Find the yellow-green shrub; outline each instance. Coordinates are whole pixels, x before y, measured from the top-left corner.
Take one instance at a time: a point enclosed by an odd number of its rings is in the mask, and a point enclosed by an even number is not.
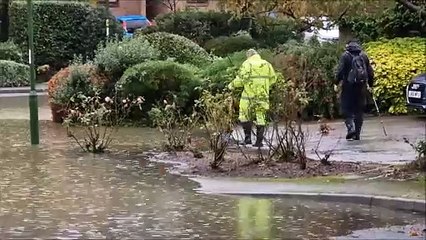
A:
[[[390,40],[383,40],[375,42],[366,43],[366,50],[373,63],[373,67],[375,71],[375,80],[374,95],[380,100],[382,108],[392,114],[400,114],[407,113],[407,109],[405,105],[405,95],[404,90],[411,79],[415,76],[423,72],[426,72],[426,62],[425,53],[426,39],[422,38],[397,38]]]

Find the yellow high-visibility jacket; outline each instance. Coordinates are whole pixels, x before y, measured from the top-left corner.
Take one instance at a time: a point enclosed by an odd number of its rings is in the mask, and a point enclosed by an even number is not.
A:
[[[270,88],[277,80],[277,76],[271,64],[262,58],[257,54],[248,58],[242,65],[236,77],[227,87],[231,90],[238,88],[244,88],[241,97],[241,101],[246,100],[251,103],[246,105],[256,106],[260,107],[265,110],[269,110],[269,94]]]

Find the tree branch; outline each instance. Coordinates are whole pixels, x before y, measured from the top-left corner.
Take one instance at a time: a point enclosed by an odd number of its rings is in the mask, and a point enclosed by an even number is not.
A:
[[[421,14],[422,17],[426,18],[426,12],[424,8],[416,5],[411,2],[408,0],[394,0],[399,3],[409,10],[413,12],[417,12]]]

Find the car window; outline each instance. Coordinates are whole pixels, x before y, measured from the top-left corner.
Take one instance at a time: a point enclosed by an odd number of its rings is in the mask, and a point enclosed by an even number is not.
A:
[[[130,21],[126,21],[127,31],[131,33],[135,30],[140,28],[144,28],[148,26],[149,24],[147,20],[134,20]]]

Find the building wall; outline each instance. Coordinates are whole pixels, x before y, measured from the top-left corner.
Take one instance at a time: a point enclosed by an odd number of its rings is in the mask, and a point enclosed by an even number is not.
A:
[[[126,15],[141,15],[139,14],[145,15],[146,13],[146,0],[119,0],[118,6],[111,6],[110,9],[113,14],[113,15],[117,16]]]
[[[151,5],[147,7],[147,1],[149,2],[151,0],[119,0],[118,6],[111,6],[110,10],[115,16],[136,14],[139,15],[139,14],[146,15],[150,18],[152,18],[158,14],[165,13],[171,10],[164,5],[158,2],[156,6]],[[218,0],[210,0],[206,3],[189,3],[185,0],[178,0],[177,7],[178,10],[183,10],[187,8],[202,10],[214,10],[218,9]]]

